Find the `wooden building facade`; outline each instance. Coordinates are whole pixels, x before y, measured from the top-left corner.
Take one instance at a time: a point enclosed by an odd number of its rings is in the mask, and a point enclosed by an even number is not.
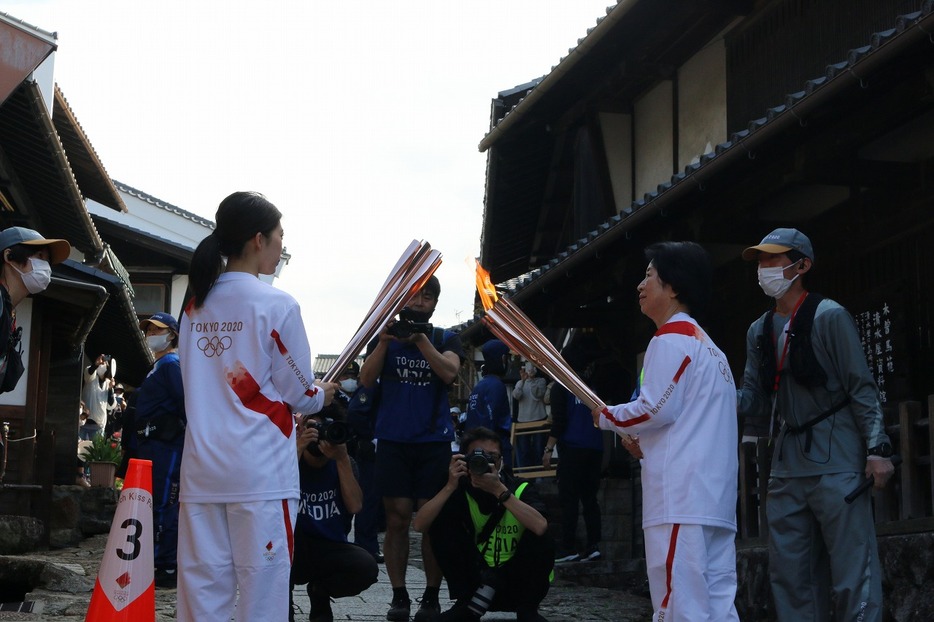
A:
[[[889,429],[907,461],[888,493],[877,500],[881,532],[932,531],[934,511],[929,398],[934,392],[934,314],[930,284],[934,278],[934,55],[934,3],[929,0],[761,0],[737,1],[619,0],[547,76],[500,94],[493,102],[490,131],[479,145],[488,155],[481,262],[500,286],[544,331],[556,336],[582,330],[596,337],[624,395],[631,391],[654,326],[639,313],[635,289],[645,271],[644,247],[659,240],[694,240],[708,249],[715,263],[715,297],[706,328],[728,357],[738,383],[744,366],[746,329],[770,304],[756,284],[756,265],[741,261],[740,252],[778,226],[797,227],[811,236],[817,256],[808,287],[846,305],[857,321],[868,361],[878,383]],[[747,449],[746,489],[740,492],[744,539],[760,539],[761,459]],[[479,340],[480,328],[470,325],[465,338]]]

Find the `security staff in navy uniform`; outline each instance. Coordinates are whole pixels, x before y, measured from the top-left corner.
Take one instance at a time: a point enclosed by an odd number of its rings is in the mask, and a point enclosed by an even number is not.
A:
[[[160,588],[174,588],[177,583],[177,564],[180,470],[187,418],[185,410],[183,385],[178,353],[178,323],[171,314],[160,312],[140,322],[140,327],[146,336],[147,344],[155,357],[155,364],[137,391],[133,421],[136,435],[137,458],[152,460],[155,585]]]
[[[419,510],[414,522],[414,529],[429,536],[455,605],[438,616],[437,620],[474,622],[488,611],[517,611],[517,622],[538,622],[545,619],[538,613],[538,606],[547,593],[553,576],[554,545],[547,531],[547,521],[531,483],[511,477],[503,469],[502,443],[498,434],[487,428],[479,427],[466,431],[461,441],[461,452],[451,458],[446,486]]]

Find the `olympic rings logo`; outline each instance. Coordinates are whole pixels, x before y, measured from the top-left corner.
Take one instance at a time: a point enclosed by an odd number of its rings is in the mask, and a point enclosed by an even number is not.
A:
[[[225,351],[231,347],[232,341],[229,336],[220,337],[216,336],[209,337],[201,337],[197,343],[197,347],[202,351],[205,356],[209,358],[221,355]]]

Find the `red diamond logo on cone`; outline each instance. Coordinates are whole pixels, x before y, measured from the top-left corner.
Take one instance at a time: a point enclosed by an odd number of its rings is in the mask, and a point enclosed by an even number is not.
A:
[[[116,579],[116,583],[122,588],[126,588],[126,586],[131,582],[129,571],[120,576]]]

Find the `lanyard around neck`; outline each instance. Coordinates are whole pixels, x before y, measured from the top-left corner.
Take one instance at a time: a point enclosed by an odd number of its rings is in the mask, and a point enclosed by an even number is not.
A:
[[[788,329],[785,331],[786,335],[780,356],[777,363],[773,388],[773,392],[777,393],[786,356],[788,352],[791,337],[790,333],[793,326],[795,317],[801,305],[809,293],[805,291],[801,296],[795,305],[791,314],[788,324]],[[776,356],[777,354],[777,342],[776,344]],[[773,339],[777,338],[773,334]]]

